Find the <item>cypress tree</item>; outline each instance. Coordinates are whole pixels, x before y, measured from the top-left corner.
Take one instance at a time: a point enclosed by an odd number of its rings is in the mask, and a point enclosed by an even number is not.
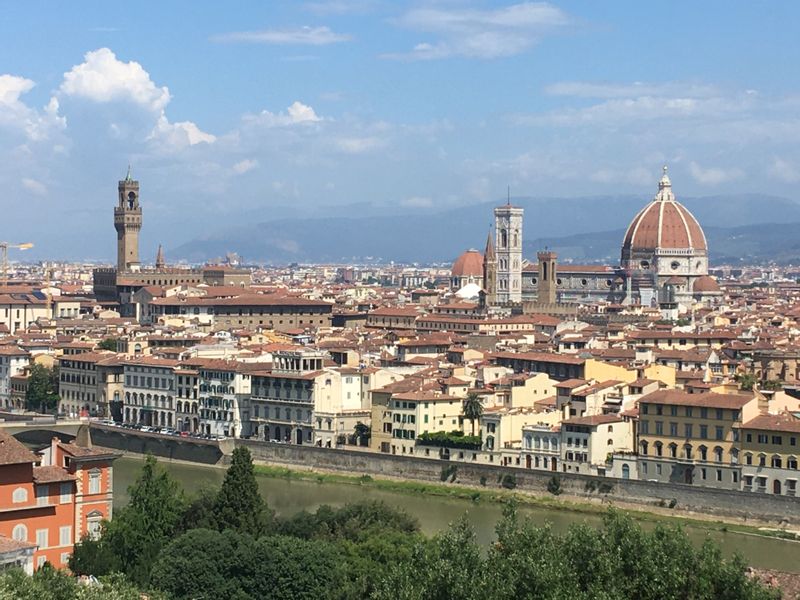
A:
[[[213,510],[214,521],[221,532],[228,529],[252,535],[257,537],[266,531],[270,518],[270,514],[259,492],[254,470],[251,454],[246,447],[238,447],[233,451],[231,464],[228,469],[221,487],[217,495]]]

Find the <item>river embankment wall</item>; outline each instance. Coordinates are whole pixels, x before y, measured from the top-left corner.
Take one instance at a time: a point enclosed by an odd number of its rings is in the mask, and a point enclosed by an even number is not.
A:
[[[474,464],[465,462],[392,455],[352,450],[333,449],[273,443],[253,440],[224,440],[220,442],[161,436],[116,428],[97,428],[92,426],[92,437],[95,444],[138,454],[150,453],[158,457],[204,464],[224,464],[235,446],[247,446],[256,462],[280,467],[337,472],[356,477],[363,475],[401,479],[442,484],[453,483],[490,489],[504,487],[520,492],[541,495],[549,495],[556,482],[561,494],[593,502],[637,504],[646,507],[672,507],[678,517],[687,512],[778,524],[800,524],[800,498],[723,490],[686,485],[544,471],[521,468]]]

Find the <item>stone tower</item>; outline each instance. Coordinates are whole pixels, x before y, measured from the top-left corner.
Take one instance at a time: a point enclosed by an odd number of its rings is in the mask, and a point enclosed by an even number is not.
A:
[[[537,253],[538,263],[538,304],[547,304],[554,305],[557,301],[557,280],[556,275],[557,265],[556,260],[558,255],[554,252],[545,250]]]
[[[490,306],[496,303],[496,257],[491,232],[487,235],[487,239],[484,253],[483,268],[483,286],[485,294],[485,304]]]
[[[496,292],[496,300],[497,304],[520,303],[522,299],[522,242],[523,208],[513,206],[509,203],[494,209],[495,220]]]
[[[159,244],[156,256],[155,263],[155,269],[165,269],[166,265],[162,246],[163,245]]]
[[[118,192],[119,196],[118,203],[114,210],[114,223],[117,234],[117,273],[128,271],[138,271],[140,267],[139,254],[139,234],[142,223],[142,214],[139,202],[139,182],[132,179],[131,172],[129,167],[126,178],[118,183]]]

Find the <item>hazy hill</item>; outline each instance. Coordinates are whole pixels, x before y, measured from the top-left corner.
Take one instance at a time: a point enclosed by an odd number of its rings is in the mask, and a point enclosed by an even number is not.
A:
[[[272,219],[266,214],[262,222],[228,228],[204,238],[195,239],[169,250],[169,258],[202,261],[233,250],[251,261],[275,263],[372,260],[412,262],[448,261],[471,246],[482,250],[492,219],[493,202],[437,212],[423,211],[392,216],[349,208],[325,218],[292,217]],[[614,260],[618,255],[624,228],[645,203],[641,198],[623,196],[619,197],[549,198],[516,198],[514,203],[525,208],[525,254],[529,257],[546,245],[559,251],[565,259],[586,260]],[[784,261],[800,255],[800,248],[795,240],[800,221],[800,203],[784,198],[753,194],[682,199],[684,203],[702,224],[707,234],[713,258],[719,261],[742,258],[757,260],[773,257]],[[782,225],[769,225],[777,221]]]

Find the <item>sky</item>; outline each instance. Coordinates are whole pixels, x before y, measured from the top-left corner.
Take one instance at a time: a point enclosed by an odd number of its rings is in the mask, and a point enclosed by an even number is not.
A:
[[[799,2],[662,1],[502,2],[449,0],[409,2],[375,0],[263,1],[0,2],[0,181],[0,240],[35,242],[31,257],[112,258],[115,249],[112,216],[117,184],[130,165],[140,184],[144,218],[142,256],[147,261],[159,242],[169,248],[220,229],[285,216],[324,216],[440,210],[503,198],[509,185],[512,195],[565,197],[639,193],[646,202],[654,194],[663,164],[668,164],[677,197],[755,192],[795,198],[800,176]]]

